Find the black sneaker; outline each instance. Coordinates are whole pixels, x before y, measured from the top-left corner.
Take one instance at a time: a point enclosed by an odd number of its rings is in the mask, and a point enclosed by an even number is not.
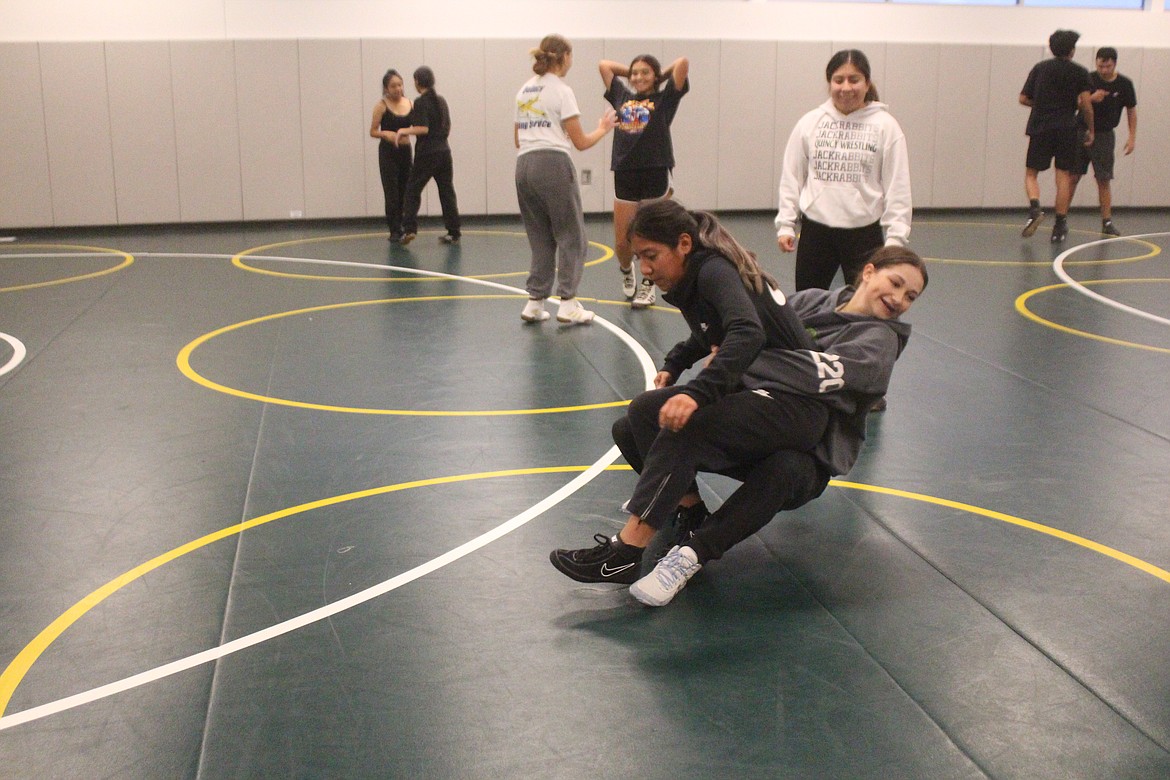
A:
[[[1067,239],[1068,233],[1067,223],[1063,219],[1058,219],[1053,227],[1050,240],[1052,244],[1060,243]]]
[[[439,243],[446,245],[452,245],[460,243],[460,236],[449,234],[445,234],[439,238]]]
[[[711,514],[704,502],[700,501],[694,505],[686,508],[681,507],[676,511],[675,524],[677,531],[677,544],[684,544]]]
[[[404,234],[400,232],[391,233],[388,240],[392,243],[402,243]]]
[[[1102,222],[1101,233],[1110,236],[1120,236],[1122,235],[1116,227],[1111,219],[1107,219]]]
[[[1035,234],[1040,225],[1044,220],[1045,214],[1041,209],[1030,210],[1028,220],[1021,234],[1021,237],[1028,238]]]
[[[550,560],[554,567],[572,579],[581,582],[610,582],[630,585],[639,579],[644,548],[636,547],[622,543],[616,534],[610,539],[601,534],[595,534],[594,538],[598,543],[595,547],[575,550],[556,549],[550,553]]]

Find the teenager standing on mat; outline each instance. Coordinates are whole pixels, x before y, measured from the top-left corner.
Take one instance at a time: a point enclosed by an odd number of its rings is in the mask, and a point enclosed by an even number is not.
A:
[[[862,51],[851,49],[834,53],[826,68],[830,99],[798,120],[786,145],[779,188],[779,210],[775,220],[779,247],[784,253],[796,251],[795,289],[829,288],[839,268],[847,283],[855,279],[872,251],[884,245],[907,246],[911,229],[912,207],[908,154],[902,128],[879,100],[868,60]],[[799,244],[795,236],[798,220],[801,230]]]
[[[385,214],[391,242],[402,242],[403,199],[412,164],[412,151],[408,135],[399,135],[399,131],[411,125],[410,117],[412,102],[404,96],[404,80],[396,70],[389,69],[383,77],[383,96],[374,107],[369,136],[379,139],[378,152],[379,168],[385,203]]]
[[[604,97],[615,109],[618,119],[613,141],[611,169],[614,174],[614,217],[615,251],[623,278],[622,292],[634,308],[646,308],[655,302],[654,285],[645,278],[636,286],[628,233],[629,223],[640,201],[672,196],[671,173],[674,166],[673,148],[670,127],[682,98],[689,90],[689,61],[681,56],[664,70],[653,55],[643,54],[634,58],[629,66],[603,59],[598,67],[606,90]]]
[[[1031,69],[1018,99],[1020,104],[1031,108],[1026,129],[1029,140],[1027,151],[1025,177],[1025,191],[1029,201],[1028,219],[1021,235],[1026,238],[1033,236],[1045,216],[1040,206],[1039,172],[1048,169],[1055,160],[1055,220],[1050,239],[1053,244],[1067,239],[1067,216],[1072,197],[1071,175],[1078,163],[1078,106],[1086,124],[1084,146],[1091,146],[1094,140],[1094,114],[1087,69],[1072,60],[1080,33],[1070,30],[1057,30],[1049,37],[1049,47],[1054,57],[1037,64]]]
[[[642,204],[632,221],[633,246],[642,271],[664,290],[666,300],[679,308],[691,329],[690,338],[672,348],[654,382],[657,389],[640,394],[613,428],[614,440],[639,476],[625,527],[610,539],[597,534],[597,547],[554,551],[549,556],[556,569],[578,581],[632,584],[631,593],[642,602],[658,606],[668,603],[702,565],[762,528],[779,510],[796,507],[822,493],[830,475],[846,473],[855,462],[864,439],[866,413],[886,391],[894,363],[909,337],[909,326],[897,320],[925,288],[928,279],[923,261],[907,248],[881,247],[858,276],[857,287],[799,292],[786,299],[749,254],[708,213],[690,212],[671,200]],[[643,552],[655,533],[675,515],[690,515],[684,524],[698,529],[668,553],[650,574],[638,579]],[[714,514],[707,516],[693,480],[698,470],[731,474],[744,483]],[[684,369],[710,357],[704,368],[686,385],[674,384]]]
[[[1070,204],[1082,175],[1087,173],[1091,161],[1097,185],[1103,235],[1121,236],[1112,220],[1112,205],[1111,182],[1113,175],[1115,147],[1115,129],[1119,124],[1123,108],[1127,114],[1128,135],[1123,154],[1128,155],[1134,151],[1137,126],[1136,93],[1132,80],[1116,72],[1117,50],[1111,47],[1101,47],[1096,54],[1096,70],[1090,74],[1090,99],[1093,104],[1093,119],[1094,133],[1092,145],[1079,147],[1079,161],[1070,178]]]
[[[451,127],[449,108],[446,100],[435,92],[435,77],[431,68],[423,66],[416,69],[414,75],[415,90],[420,93],[411,113],[411,126],[399,131],[399,135],[413,135],[417,138],[414,163],[406,188],[403,223],[404,235],[400,243],[407,245],[416,237],[422,191],[433,177],[438,191],[446,234],[438,240],[444,244],[457,244],[461,237],[461,223],[453,181],[453,159],[448,140]]]
[[[576,171],[569,149],[589,150],[615,126],[615,112],[607,110],[594,130],[585,134],[580,123],[580,112],[574,93],[563,79],[573,64],[571,44],[560,35],[547,35],[532,52],[534,75],[520,89],[516,96],[514,140],[518,153],[515,178],[520,209],[531,250],[531,269],[525,286],[529,298],[520,315],[526,322],[542,322],[550,316],[544,305],[555,284],[559,301],[557,321],[569,324],[591,323],[594,315],[577,300],[576,293],[583,274],[587,248],[582,205]]]

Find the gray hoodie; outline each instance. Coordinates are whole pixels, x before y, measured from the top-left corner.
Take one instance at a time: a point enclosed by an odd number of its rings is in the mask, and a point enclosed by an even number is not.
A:
[[[761,353],[741,377],[747,389],[769,389],[817,397],[831,409],[829,425],[814,454],[835,475],[847,473],[855,463],[865,437],[865,418],[869,410],[887,391],[894,363],[904,348],[910,334],[910,325],[903,322],[841,312],[836,310],[852,298],[855,289],[847,287],[832,291],[808,289],[789,296],[788,303],[807,328],[819,351],[807,350],[769,351]]]

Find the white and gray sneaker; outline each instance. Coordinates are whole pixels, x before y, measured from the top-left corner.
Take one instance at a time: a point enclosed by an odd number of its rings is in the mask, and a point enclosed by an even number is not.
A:
[[[674,546],[670,552],[659,561],[654,570],[631,585],[629,591],[638,601],[649,606],[663,606],[669,603],[685,586],[690,578],[702,568],[694,551],[688,546]]]
[[[628,269],[620,269],[619,265],[619,269],[622,275],[622,290],[624,297],[628,300],[633,298],[635,294],[637,285],[634,272],[632,266]]]
[[[636,295],[633,299],[631,303],[632,308],[646,308],[654,304],[656,299],[655,286],[648,278],[642,278]]]
[[[557,315],[558,322],[570,324],[587,324],[591,323],[594,317],[594,313],[584,308],[576,297],[566,300],[562,300],[558,308]]]
[[[529,299],[523,309],[520,316],[525,322],[541,322],[550,318],[550,314],[544,307],[544,299]]]

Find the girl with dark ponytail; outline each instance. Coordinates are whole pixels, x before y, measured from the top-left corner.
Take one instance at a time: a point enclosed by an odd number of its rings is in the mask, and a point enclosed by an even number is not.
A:
[[[689,211],[671,199],[641,203],[630,224],[630,243],[642,274],[663,290],[666,301],[679,309],[692,333],[669,352],[654,380],[654,389],[637,396],[613,427],[614,441],[640,478],[627,505],[631,515],[621,532],[592,548],[554,550],[549,557],[556,568],[576,581],[628,583],[636,599],[653,606],[665,605],[703,565],[762,528],[779,511],[799,506],[822,493],[831,475],[847,473],[860,451],[866,414],[886,390],[894,363],[909,336],[909,326],[898,320],[926,286],[926,269],[919,256],[901,246],[882,249],[857,277],[857,285],[833,291],[809,290],[786,298],[749,252],[710,213]],[[744,482],[713,515],[706,512],[694,479],[699,470],[727,474]],[[677,544],[646,577],[640,571],[644,550],[659,529],[677,529]],[[675,384],[684,371],[697,365],[702,367],[686,384]]]

